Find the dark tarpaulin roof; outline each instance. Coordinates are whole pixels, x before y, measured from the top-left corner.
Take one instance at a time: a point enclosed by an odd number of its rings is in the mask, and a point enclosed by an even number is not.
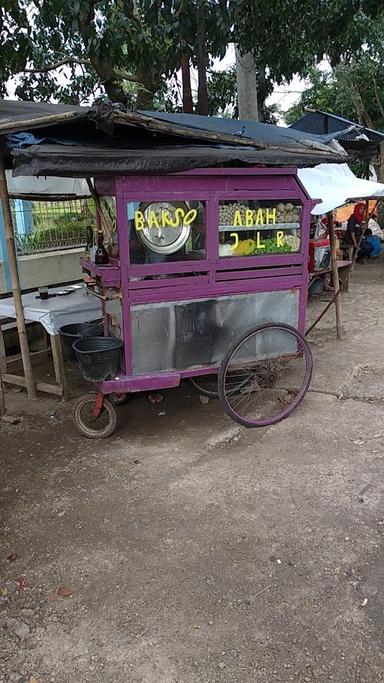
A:
[[[29,102],[14,100],[0,100],[0,134],[5,133],[12,129],[23,130],[28,129],[38,124],[41,119],[49,117],[74,118],[86,118],[90,108],[77,106],[61,104],[54,104],[35,102]]]
[[[320,110],[310,110],[297,121],[290,125],[290,129],[294,129],[317,135],[322,134],[329,134],[340,133],[342,137],[346,137],[353,136],[353,131],[350,129],[354,129],[354,135],[364,133],[371,139],[377,141],[384,140],[384,133],[380,131],[368,128],[357,123],[334,114]]]
[[[318,135],[322,134],[331,135],[349,152],[353,152],[360,156],[368,159],[377,153],[377,147],[380,142],[384,140],[384,133],[361,125],[356,122],[349,120],[331,113],[318,110],[310,110],[297,121],[290,125],[290,130],[294,129],[306,134],[314,134]]]
[[[169,123],[176,124],[195,130],[204,130],[219,133],[237,136],[241,138],[249,138],[272,144],[292,144],[292,142],[304,142],[307,140],[320,144],[327,145],[335,136],[332,134],[314,134],[304,135],[293,128],[280,126],[252,121],[215,117],[210,117],[198,115],[181,113],[177,114],[161,112],[153,112],[144,110],[139,113],[153,118],[157,120],[165,121]]]
[[[191,169],[227,165],[308,166],[323,162],[335,162],[335,156],[332,151],[320,153],[316,150],[312,155],[299,149],[282,149],[270,147],[264,150],[220,145],[195,145],[161,146],[143,149],[127,149],[98,146],[87,147],[81,146],[64,146],[48,144],[13,150],[14,164],[14,175],[46,175],[80,177],[105,175],[154,174],[173,173]]]
[[[341,162],[346,160],[345,152],[328,136],[303,135],[288,128],[252,122],[182,114],[169,114],[158,112],[125,112],[110,103],[100,102],[94,108],[3,100],[0,104],[0,136],[12,151],[15,174],[79,176],[115,173],[173,172],[186,169],[231,163],[310,166],[323,162]],[[17,143],[14,135],[28,132],[24,150],[13,149]],[[70,144],[70,150],[63,149]]]

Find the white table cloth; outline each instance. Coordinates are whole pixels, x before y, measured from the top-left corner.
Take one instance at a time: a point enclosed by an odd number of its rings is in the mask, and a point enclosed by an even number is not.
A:
[[[71,293],[65,296],[57,296],[41,301],[37,291],[22,295],[25,321],[39,321],[50,335],[57,335],[60,327],[64,325],[74,323],[87,322],[101,317],[102,313],[101,301],[90,294],[86,294],[82,285],[71,285],[48,289],[50,293],[72,289]],[[14,299],[10,298],[0,299],[0,317],[16,318]]]

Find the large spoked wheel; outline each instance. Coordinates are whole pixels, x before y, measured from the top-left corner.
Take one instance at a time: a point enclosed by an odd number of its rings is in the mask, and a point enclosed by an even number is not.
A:
[[[304,337],[294,328],[286,324],[272,323],[256,327],[240,337],[229,350],[223,360],[218,377],[218,392],[225,409],[232,419],[247,427],[261,427],[274,424],[289,416],[302,400],[310,384],[313,366],[311,351]],[[240,378],[242,383],[239,389]]]
[[[74,412],[74,421],[79,432],[84,436],[91,439],[102,439],[106,438],[112,434],[116,428],[117,418],[115,409],[108,399],[103,397],[102,401],[102,405],[97,406],[98,395],[94,394],[89,394],[79,399],[75,405]]]

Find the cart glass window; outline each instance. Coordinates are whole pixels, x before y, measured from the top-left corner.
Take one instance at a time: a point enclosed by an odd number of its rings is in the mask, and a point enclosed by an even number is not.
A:
[[[129,236],[130,262],[134,264],[142,264],[205,259],[206,255],[206,208],[204,202],[194,200],[182,201],[169,200],[165,201],[156,200],[152,202],[128,202],[127,207],[127,213]]]
[[[263,200],[220,200],[219,205],[219,257],[270,255],[296,253],[300,252],[301,238],[301,212],[302,208],[299,202],[292,200],[279,201]]]

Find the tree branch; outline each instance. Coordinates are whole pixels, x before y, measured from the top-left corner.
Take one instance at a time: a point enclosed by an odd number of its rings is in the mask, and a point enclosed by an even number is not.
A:
[[[64,65],[77,64],[83,66],[89,66],[95,68],[91,61],[87,59],[81,59],[73,57],[68,57],[58,61],[50,65],[45,66],[40,68],[23,69],[22,72],[25,73],[47,73],[56,69]],[[113,69],[112,72],[114,76],[118,79],[125,80],[133,82],[137,82],[137,77],[126,73],[125,72],[117,71]]]
[[[86,65],[90,66],[91,62],[88,60],[68,57],[61,60],[51,65],[49,65],[39,68],[32,68],[30,69],[26,68],[21,71],[28,73],[46,73],[50,71],[54,70],[64,65],[73,64]]]
[[[132,82],[138,82],[138,79],[136,75],[127,74],[127,73],[119,71],[120,70],[113,70],[114,75],[117,79],[126,80]]]
[[[376,75],[373,75],[372,79],[374,91],[375,98],[381,115],[384,120],[384,108],[383,103],[380,97],[377,84]],[[378,69],[377,72],[378,74]]]

